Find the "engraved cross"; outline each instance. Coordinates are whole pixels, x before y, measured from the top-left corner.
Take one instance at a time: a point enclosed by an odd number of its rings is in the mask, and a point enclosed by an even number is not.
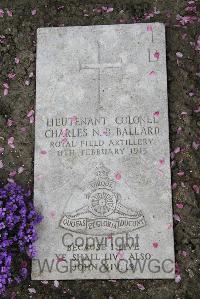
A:
[[[108,68],[121,68],[122,66],[122,61],[120,58],[120,62],[116,63],[102,63],[101,60],[100,48],[100,44],[97,40],[97,44],[98,48],[97,50],[98,52],[97,63],[87,64],[80,64],[80,71],[84,69],[94,69],[98,70],[98,78],[97,76],[98,84],[98,104],[100,107],[101,101],[101,81],[102,73],[103,69]]]

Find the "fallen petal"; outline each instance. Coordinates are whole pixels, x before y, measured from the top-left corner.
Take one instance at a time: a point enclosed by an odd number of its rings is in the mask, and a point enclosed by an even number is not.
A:
[[[13,73],[9,73],[8,76],[9,79],[14,79],[16,75],[16,74],[12,72]]]
[[[138,289],[143,290],[145,289],[144,285],[142,284],[137,283],[137,285]]]
[[[56,279],[54,282],[54,285],[56,288],[59,287],[59,283]]]
[[[175,282],[178,283],[181,281],[181,276],[180,275],[176,275],[175,278]]]
[[[4,12],[3,9],[0,9],[0,17],[3,17],[4,16]]]
[[[31,117],[34,113],[34,110],[30,110],[27,114],[27,117]]]
[[[7,10],[7,14],[10,18],[11,16],[12,18],[13,14],[12,10]]]
[[[36,293],[36,290],[33,288],[28,288],[29,293],[31,294]]]
[[[184,55],[180,52],[177,52],[176,55],[177,58],[182,58],[183,56]]]
[[[43,155],[47,154],[47,151],[46,150],[42,150],[39,152]]]
[[[174,151],[175,154],[179,153],[181,149],[179,148],[181,147],[177,147]]]
[[[184,205],[181,203],[177,203],[176,206],[177,208],[182,209],[184,208]]]
[[[200,187],[196,185],[192,185],[194,186],[192,187],[195,193],[199,194],[200,192]]]
[[[152,32],[153,30],[152,25],[147,25],[147,30],[148,32]]]
[[[34,9],[31,11],[32,16],[36,15],[37,11],[38,10]]]
[[[181,220],[180,216],[178,214],[174,214],[173,216],[174,220],[180,222]]]
[[[16,58],[14,59],[16,64],[19,64],[20,61],[18,57],[14,57]]]
[[[184,171],[180,171],[176,174],[179,176],[184,176],[185,175]]]
[[[21,174],[24,170],[24,166],[23,168],[22,166],[18,168],[18,174]]]
[[[8,89],[4,89],[4,94],[3,92],[4,96],[6,96],[8,95]]]
[[[118,182],[121,178],[121,174],[119,172],[115,174],[115,178]]]
[[[109,13],[113,12],[114,9],[112,7],[108,7],[110,8],[107,8],[107,13]]]
[[[199,143],[196,143],[194,140],[192,143],[192,147],[196,150],[198,150],[199,147]]]
[[[158,242],[153,242],[152,244],[154,248],[158,248],[159,245]]]
[[[160,116],[160,112],[158,111],[157,111],[153,113],[154,116],[159,117]]]

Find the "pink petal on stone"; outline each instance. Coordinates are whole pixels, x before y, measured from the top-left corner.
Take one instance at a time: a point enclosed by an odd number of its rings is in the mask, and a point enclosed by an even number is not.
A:
[[[8,95],[8,89],[5,88],[4,91],[3,95],[4,93],[4,96],[6,96]]]
[[[175,158],[175,153],[173,152],[170,153],[170,158],[173,159]]]
[[[160,54],[157,50],[153,55],[155,59],[156,58],[158,61],[160,57]]]
[[[37,11],[38,10],[34,9],[31,11],[32,16],[36,15]]]
[[[196,150],[198,150],[199,147],[199,143],[196,143],[194,140],[192,143],[192,147]]]
[[[3,9],[0,9],[0,17],[3,17],[4,16],[4,12]]]
[[[20,61],[18,57],[14,57],[16,58],[14,59],[16,64],[19,64]]]
[[[183,56],[184,55],[180,52],[177,52],[176,55],[177,58],[182,58]]]
[[[174,182],[172,185],[172,190],[176,189],[177,185],[178,184]]]
[[[30,110],[27,114],[27,117],[31,117],[34,113],[34,110]]]
[[[159,117],[160,116],[160,112],[158,111],[157,111],[153,113],[154,116]]]
[[[33,288],[28,288],[29,293],[32,294],[36,293],[36,290]]]
[[[175,154],[179,153],[181,149],[179,148],[181,147],[176,147],[178,148],[175,148],[174,152]]]
[[[119,250],[117,253],[116,257],[120,258],[118,259],[123,259],[124,255],[124,254],[123,250]]]
[[[14,122],[13,120],[9,119],[7,121],[7,126],[10,127],[11,127]]]
[[[152,32],[153,30],[152,25],[147,25],[147,30],[148,32]]]
[[[97,8],[92,10],[94,11],[93,12],[101,13],[102,12],[102,8]],[[106,9],[107,9],[107,8],[106,7]]]
[[[3,87],[6,89],[9,89],[9,87],[8,83],[4,82],[6,83],[3,83]]]
[[[176,133],[179,134],[181,133],[182,129],[181,127],[178,127]]]
[[[144,285],[139,283],[135,284],[137,285],[138,289],[143,290],[145,289]]]
[[[191,97],[195,96],[194,95],[194,92],[191,91],[187,94]]]
[[[149,74],[151,76],[155,76],[156,74],[156,72],[154,71],[150,71]]]
[[[180,171],[176,174],[179,176],[184,176],[185,175],[184,171]]]
[[[159,163],[161,166],[165,164],[165,158],[164,160],[163,158],[159,160]]]
[[[158,242],[153,242],[152,244],[154,248],[158,248],[159,245]]]
[[[65,137],[61,140],[63,144],[66,144],[67,142],[67,137]]]
[[[24,166],[23,168],[22,166],[18,168],[18,174],[21,174],[24,170]]]
[[[176,206],[177,208],[182,209],[184,208],[184,205],[181,203],[177,203]]]
[[[7,14],[10,18],[11,16],[12,18],[13,14],[12,10],[7,10]]]
[[[108,8],[106,6],[102,6],[101,8],[103,11],[107,11]]]
[[[76,124],[77,120],[77,115],[76,117],[75,115],[71,117],[71,123],[72,123]]]
[[[10,172],[9,175],[10,176],[12,177],[16,175],[18,173],[14,170]]]
[[[31,116],[29,119],[30,123],[34,123],[34,116]]]
[[[10,79],[14,79],[16,75],[16,74],[12,72],[8,74],[8,78]]]
[[[185,182],[181,182],[181,187],[185,188],[186,187],[184,183]]]
[[[107,131],[103,131],[101,136],[108,136],[108,132]]]
[[[43,155],[46,155],[47,153],[47,151],[46,150],[42,150],[39,152]]]
[[[54,285],[57,289],[59,286],[59,282],[56,280],[54,280]]]
[[[187,112],[183,112],[185,111],[181,112],[181,116],[186,116],[187,114]]]
[[[62,5],[56,8],[59,10],[61,10],[66,6]]]
[[[2,169],[4,165],[3,164],[2,160],[0,160],[0,169]]]
[[[0,154],[4,152],[4,148],[2,147],[0,147]]]
[[[179,275],[181,274],[175,276],[175,282],[178,283],[181,281],[181,276]]]
[[[200,106],[198,106],[198,108],[194,110],[195,113],[199,113],[200,111]]]
[[[121,178],[121,174],[119,172],[115,174],[115,178],[118,182]]]
[[[8,137],[8,144],[11,148],[15,148],[14,143],[13,145],[14,141],[14,137],[10,137],[9,139]]]
[[[174,214],[173,216],[174,220],[180,222],[181,220],[180,216],[178,214]]]
[[[186,251],[182,251],[182,256],[186,257],[187,256],[187,252]]]
[[[108,7],[106,12],[109,13],[113,12],[114,9],[112,7]]]
[[[196,185],[192,185],[194,186],[192,187],[194,192],[198,194],[200,193],[200,187]]]
[[[25,85],[28,86],[30,85],[30,81],[29,80],[25,80]]]

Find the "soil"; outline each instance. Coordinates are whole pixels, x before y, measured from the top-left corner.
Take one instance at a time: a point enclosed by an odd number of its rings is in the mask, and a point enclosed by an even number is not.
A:
[[[200,22],[195,19],[184,26],[177,19],[177,15],[200,17],[200,2],[195,1],[189,5],[187,1],[181,0],[154,0],[119,0],[101,1],[67,0],[63,1],[51,0],[36,1],[32,0],[0,0],[0,9],[4,9],[4,16],[0,18],[0,146],[5,148],[4,152],[0,157],[4,166],[0,171],[0,180],[6,182],[10,172],[23,166],[25,171],[15,176],[15,181],[33,190],[33,175],[34,125],[26,115],[35,106],[35,73],[36,51],[36,30],[40,27],[107,24],[160,21],[166,24],[169,110],[170,141],[172,156],[173,205],[175,217],[174,227],[176,259],[178,276],[180,270],[181,282],[176,282],[172,280],[141,280],[107,281],[60,281],[59,287],[55,287],[51,280],[46,284],[30,280],[30,277],[18,285],[9,287],[6,298],[46,298],[107,299],[111,296],[116,299],[138,299],[142,298],[167,299],[175,298],[180,299],[200,299],[200,203],[198,186],[199,182],[199,170],[198,135],[200,124],[198,109],[200,102],[200,51],[194,49],[200,30]],[[106,13],[92,10],[104,6],[113,7],[113,12]],[[12,136],[14,137],[15,148],[11,149],[6,142]],[[3,83],[9,83],[8,95],[4,96],[4,90]],[[192,12],[184,9],[196,4],[197,12]],[[155,12],[149,20],[145,20],[145,14],[151,11]],[[27,288],[34,288],[37,292],[31,296]],[[8,73],[17,73],[14,79],[8,79]],[[146,289],[140,290],[136,284],[143,284]],[[15,122],[9,127],[7,123],[9,118]],[[182,210],[176,206],[180,201],[183,205]],[[13,12],[12,16],[7,15],[7,9]],[[174,149],[181,148],[180,152],[174,154]],[[183,53],[183,57],[177,57],[177,52]],[[16,56],[20,59],[19,63],[15,63]],[[36,14],[32,15],[31,11],[36,9]]]

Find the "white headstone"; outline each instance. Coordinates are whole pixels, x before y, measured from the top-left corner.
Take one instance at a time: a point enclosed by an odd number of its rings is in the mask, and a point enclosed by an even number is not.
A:
[[[173,236],[168,126],[168,109],[165,41],[165,29],[163,23],[149,24],[109,25],[84,27],[46,28],[38,29],[37,42],[37,67],[36,102],[34,197],[35,205],[44,215],[44,219],[38,230],[37,255],[32,264],[32,279],[38,280],[47,279],[101,279],[174,278],[174,251]]]

